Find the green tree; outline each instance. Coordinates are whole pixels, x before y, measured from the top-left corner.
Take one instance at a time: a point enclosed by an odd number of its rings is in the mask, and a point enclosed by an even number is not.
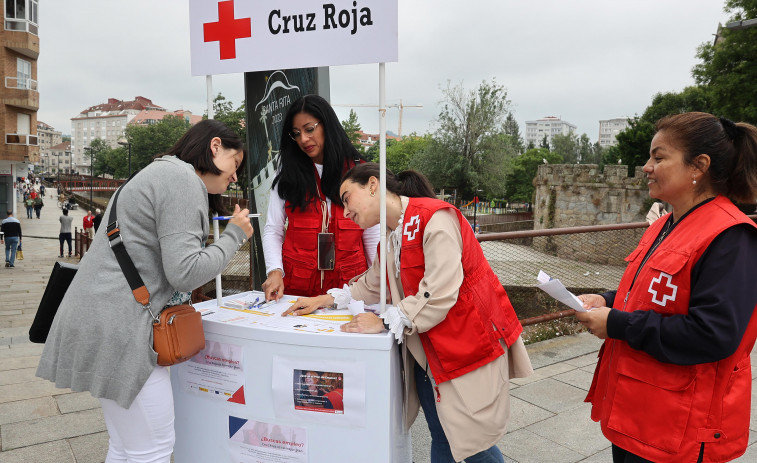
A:
[[[431,140],[431,135],[418,136],[415,132],[396,141],[392,140],[391,144],[387,143],[386,156],[386,164],[388,169],[395,173],[401,172],[410,168],[411,162],[413,158],[426,150]]]
[[[244,100],[238,107],[234,108],[233,103],[225,98],[220,92],[215,98],[213,102],[214,119],[222,122],[237,133],[243,140],[246,140],[246,126],[245,122],[246,110]],[[206,113],[204,118],[208,118]]]
[[[720,28],[715,43],[707,42],[700,45],[697,50],[697,56],[702,62],[693,67],[692,73],[696,83],[703,87],[711,100],[711,112],[738,121],[757,123],[757,26],[743,29]],[[724,11],[730,14],[730,22],[757,18],[757,0],[726,0]]]
[[[238,134],[242,140],[246,143],[247,139],[246,120],[246,109],[244,101],[237,107],[235,108],[232,102],[227,100],[220,92],[214,100],[213,104],[214,112],[214,119],[222,122]],[[244,186],[249,184],[249,176],[246,168],[239,173],[237,184],[242,186],[243,198],[248,198],[248,191]]]
[[[362,127],[358,121],[357,113],[352,109],[350,110],[349,116],[347,120],[341,121],[342,126],[352,144],[358,151],[362,153],[364,149],[360,142],[360,132],[362,131]]]
[[[551,145],[551,151],[560,155],[565,163],[573,164],[579,162],[579,142],[578,138],[572,130],[567,134],[556,134],[552,136]]]
[[[504,165],[491,165],[498,157],[487,151],[493,149],[492,136],[505,133],[504,125],[510,112],[510,102],[507,98],[507,90],[494,80],[490,82],[484,81],[474,90],[466,90],[462,84],[452,86],[449,82],[443,91],[442,109],[437,119],[438,127],[431,142],[414,164],[429,177],[436,187],[458,187],[463,195],[471,195],[475,190],[480,188],[481,174],[488,170],[504,174]]]
[[[521,135],[519,130],[519,126],[512,113],[513,112],[508,113],[508,114],[504,124],[504,133],[510,137],[510,143],[512,147],[516,150],[517,154],[521,154],[524,150],[524,146],[523,139]]]
[[[546,162],[552,164],[559,164],[564,162],[559,153],[551,152],[545,148],[536,148],[529,150],[517,157],[512,162],[512,171],[507,175],[506,184],[506,188],[504,196],[511,201],[519,201],[532,202],[535,189],[533,183],[535,177],[537,172],[538,166]]]
[[[91,161],[93,174],[95,177],[105,174],[112,174],[111,170],[108,165],[105,159],[107,154],[111,149],[109,145],[104,140],[99,138],[95,138],[90,142],[89,146],[84,148],[84,160]]]
[[[541,144],[540,142],[539,148],[551,149],[550,148],[550,146],[549,137],[545,134],[542,139]]]
[[[370,146],[364,155],[368,161],[379,163],[380,161],[380,144],[377,140],[377,142]],[[389,150],[389,147],[398,142],[394,139],[386,138],[386,149]],[[361,146],[361,153],[363,149]]]
[[[190,127],[190,123],[181,117],[169,115],[157,123],[148,125],[128,125],[125,131],[125,138],[131,143],[132,159],[132,170],[135,171],[142,169],[150,163],[156,155],[166,152]]]

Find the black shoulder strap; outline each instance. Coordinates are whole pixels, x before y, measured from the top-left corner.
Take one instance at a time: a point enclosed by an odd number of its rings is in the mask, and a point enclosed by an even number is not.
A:
[[[124,245],[117,219],[117,199],[124,186],[136,175],[136,171],[116,192],[113,197],[107,228],[107,234],[110,246],[114,253],[132,291],[134,297],[136,301],[144,306],[148,306],[150,297],[149,293]]]

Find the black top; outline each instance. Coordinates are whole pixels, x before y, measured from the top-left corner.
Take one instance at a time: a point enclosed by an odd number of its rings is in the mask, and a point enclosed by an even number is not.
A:
[[[17,220],[10,221],[7,217],[0,226],[0,231],[4,232],[4,238],[13,237],[18,236],[16,237],[22,238],[21,225]]]
[[[714,239],[694,266],[691,274],[689,310],[687,315],[663,315],[654,311],[641,311],[625,312],[614,309],[608,314],[607,327],[609,337],[626,341],[631,347],[646,352],[659,361],[682,365],[688,365],[718,361],[732,355],[740,344],[757,302],[757,285],[754,280],[757,269],[757,232],[749,225],[737,225],[724,231]],[[616,290],[602,294],[610,308],[613,304]]]

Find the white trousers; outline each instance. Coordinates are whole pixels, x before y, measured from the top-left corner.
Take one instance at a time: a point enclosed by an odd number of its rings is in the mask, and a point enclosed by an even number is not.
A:
[[[174,406],[169,371],[167,367],[157,366],[129,408],[125,409],[110,399],[100,399],[107,429],[109,434],[109,449],[105,463],[169,463],[175,442],[174,421]]]

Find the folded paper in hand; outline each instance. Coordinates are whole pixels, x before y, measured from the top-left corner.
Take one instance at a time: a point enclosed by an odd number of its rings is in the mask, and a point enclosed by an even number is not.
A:
[[[555,299],[575,310],[581,312],[586,312],[586,308],[583,307],[583,302],[579,299],[574,294],[567,290],[559,280],[550,278],[546,273],[540,270],[537,279],[540,284],[537,286]]]

